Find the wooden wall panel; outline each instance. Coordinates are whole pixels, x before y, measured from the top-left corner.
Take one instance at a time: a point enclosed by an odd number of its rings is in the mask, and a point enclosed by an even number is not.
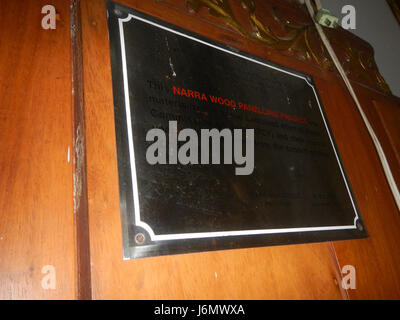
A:
[[[67,160],[68,150],[72,142],[71,71],[69,9],[69,0],[28,0],[24,1],[2,0],[0,4],[0,258],[0,299],[50,299],[59,298],[72,299],[76,297],[75,278],[75,259],[74,220],[72,206],[72,163]],[[47,4],[54,4],[59,14],[56,30],[45,30],[41,28],[41,8]],[[43,277],[42,268],[47,265],[54,266],[56,273],[56,290],[44,290],[41,285]]]
[[[341,299],[341,293],[338,286],[330,249],[327,244],[318,244],[211,252],[150,258],[128,261],[122,261],[122,245],[117,170],[111,79],[105,5],[103,1],[82,1],[82,21],[86,122],[88,188],[92,274],[92,288],[93,298],[156,298],[178,299],[182,298],[257,299],[283,299],[287,298],[300,299]],[[207,35],[215,34],[215,28],[190,16],[183,15],[173,9],[157,6],[152,2],[140,2],[141,9],[147,9],[156,15],[162,15],[172,21],[188,26],[195,26]],[[217,36],[225,37],[229,31],[218,30]],[[136,5],[135,1],[128,4]]]
[[[382,99],[372,101],[378,116],[381,124],[389,141],[391,147],[393,151],[397,164],[393,163],[394,170],[397,174],[398,180],[399,185],[400,183],[400,126],[399,128],[400,120],[400,99],[394,99],[390,101],[389,99],[382,100]]]
[[[33,0],[21,1],[3,0],[0,4],[0,197],[0,299],[59,298],[92,298],[196,299],[200,298],[221,299],[369,299],[400,298],[400,251],[397,246],[400,240],[400,219],[371,140],[346,89],[338,76],[315,63],[288,55],[246,38],[204,10],[198,14],[187,11],[183,0],[143,1],[125,0],[121,2],[147,13],[227,44],[289,67],[312,74],[319,89],[341,155],[370,235],[370,239],[329,243],[233,250],[169,256],[123,261],[112,93],[105,0],[82,0],[83,84],[79,74],[80,42],[76,42],[71,56],[70,21],[70,2],[66,0],[39,1]],[[355,85],[362,103],[380,139],[398,180],[400,164],[399,100],[362,86]],[[86,123],[86,140],[89,231],[83,219],[77,231],[73,209],[73,122],[77,126],[77,115],[82,119],[79,85],[83,85]],[[58,13],[57,30],[43,30],[40,26],[42,5],[54,4]],[[340,289],[340,269],[346,265],[355,265],[357,273],[357,290]],[[53,265],[56,271],[56,290],[44,290],[41,285],[44,275],[41,271],[44,265]],[[367,79],[372,83],[377,75],[374,69],[372,78],[362,74],[356,78]],[[90,262],[85,255],[89,252],[85,232],[90,234]],[[73,60],[75,68],[74,84],[71,84]],[[80,207],[79,216],[85,215],[85,207]],[[245,24],[245,17],[238,17]],[[71,94],[73,85],[76,94]]]
[[[327,111],[342,157],[359,206],[367,227],[370,237],[363,240],[334,242],[334,248],[341,268],[346,265],[351,265],[356,268],[357,286],[356,290],[348,290],[347,293],[350,299],[400,299],[400,250],[398,246],[400,239],[400,216],[395,204],[373,144],[349,94],[343,88],[343,84],[338,85],[330,84],[326,96],[325,106],[329,100],[333,108],[328,108]],[[377,97],[386,101],[384,97],[371,91],[356,87],[362,104],[366,113],[372,106],[372,98]],[[370,114],[370,121],[374,124],[376,119]],[[393,166],[394,171],[400,168]]]
[[[358,87],[359,94],[362,101],[363,108],[373,127],[376,134],[379,139],[382,146],[383,147],[394,177],[398,185],[400,185],[400,129],[398,124],[400,123],[400,99],[396,97],[387,97],[371,91],[365,88]]]

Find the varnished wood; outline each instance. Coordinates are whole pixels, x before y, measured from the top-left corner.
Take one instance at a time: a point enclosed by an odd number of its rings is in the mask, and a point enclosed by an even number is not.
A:
[[[75,221],[75,230],[77,269],[77,298],[87,300],[91,299],[91,279],[90,256],[89,234],[88,213],[87,193],[86,152],[86,132],[83,96],[83,72],[81,28],[80,1],[76,0],[71,2],[71,44],[72,60],[71,64],[73,93],[72,91],[73,111],[73,167],[73,206]]]
[[[315,80],[356,198],[370,234],[370,239],[317,244],[310,244],[222,251],[148,258],[129,261],[122,261],[122,243],[110,61],[105,4],[104,0],[81,0],[82,18],[82,43],[70,38],[69,0],[54,1],[59,17],[56,30],[44,30],[40,28],[42,1],[0,1],[0,187],[0,294],[0,298],[84,298],[205,299],[369,299],[400,298],[400,253],[397,246],[400,240],[400,218],[372,143],[350,96],[338,75],[313,62],[255,41],[242,34],[204,8],[196,12],[188,10],[183,0],[142,1],[120,0],[125,4],[190,30],[277,63],[311,74]],[[353,78],[356,91],[396,173],[400,165],[399,99],[386,94],[370,81],[375,74],[374,69]],[[346,265],[355,265],[357,273],[357,290],[341,289],[341,268]],[[43,290],[41,267],[53,264],[57,273],[57,290]],[[234,5],[235,16],[246,28],[250,28],[247,13]],[[74,193],[73,175],[81,168],[81,194],[77,196],[77,185]],[[272,21],[268,11],[258,11],[257,16],[264,21]],[[279,5],[280,1],[265,0],[265,9],[272,3]],[[81,154],[87,158],[78,167],[77,162]],[[291,15],[293,10],[287,5],[281,5]],[[69,146],[71,161],[67,160]],[[78,132],[86,124],[86,130]],[[80,73],[83,64],[83,79]]]
[[[357,240],[334,243],[240,250],[152,258],[122,262],[122,246],[117,178],[110,72],[106,34],[105,9],[102,3],[94,1],[83,1],[83,17],[85,101],[88,115],[87,119],[89,211],[90,219],[93,297],[98,298],[326,298],[400,298],[399,286],[400,274],[398,267],[399,253],[395,245],[399,240],[399,217],[372,143],[350,96],[338,75],[311,64],[266,48],[234,33],[228,29],[178,8],[179,1],[169,1],[169,7],[157,2],[126,1],[124,3],[145,12],[196,32],[278,63],[312,74],[322,97],[329,120],[358,202],[366,222],[371,238],[367,240]],[[354,290],[339,290],[335,283],[341,283],[341,268],[348,264],[356,266],[358,288]],[[385,102],[388,98],[372,89],[356,86],[356,90],[367,100],[371,95]],[[102,128],[98,129],[98,123],[102,123]]]
[[[326,244],[319,244],[213,252],[141,259],[132,261],[122,261],[122,245],[116,158],[110,66],[104,3],[100,1],[82,1],[82,18],[85,98],[87,133],[87,158],[90,234],[92,265],[92,285],[94,298],[168,298],[172,299],[187,298],[214,298],[227,299],[231,298],[256,299],[271,298],[316,299],[341,298],[329,249]],[[173,22],[188,26],[202,26],[201,21],[189,16],[183,16],[175,10],[157,6],[152,2],[140,3],[140,9],[146,9],[155,15],[163,15]],[[210,35],[214,27],[204,22],[204,34]],[[222,30],[216,34],[226,36]]]
[[[59,15],[56,30],[45,30],[41,28],[41,8],[49,2],[32,0],[23,1],[3,0],[0,5],[0,191],[0,299],[52,299],[59,298],[72,299],[76,298],[76,262],[74,232],[74,219],[72,207],[72,162],[68,160],[68,148],[72,147],[71,65],[70,44],[69,1],[61,0],[50,1],[55,5]],[[54,266],[56,273],[56,290],[44,290],[41,285],[43,277],[42,268],[47,265]]]
[[[353,241],[335,242],[334,247],[340,266],[353,265],[357,272],[357,290],[348,290],[348,294],[351,299],[398,299],[400,295],[400,270],[398,266],[400,259],[400,252],[398,245],[400,238],[400,222],[399,215],[386,180],[373,144],[348,93],[337,85],[330,84],[328,89],[322,96],[325,101],[325,106],[332,105],[332,108],[326,108],[327,113],[348,175],[370,236],[368,239]],[[370,103],[374,93],[361,88],[356,88],[358,92],[365,110],[372,107]],[[374,122],[374,118],[370,117],[370,121]],[[399,167],[393,166],[394,171]]]
[[[391,101],[386,100],[382,101],[381,99],[373,101],[374,106],[378,114],[380,122],[386,134],[389,141],[394,154],[398,165],[400,164],[400,130],[399,126],[400,122],[400,99],[395,100]],[[400,184],[400,170],[393,170],[398,173],[398,183]],[[396,168],[396,165],[393,161],[393,167]]]

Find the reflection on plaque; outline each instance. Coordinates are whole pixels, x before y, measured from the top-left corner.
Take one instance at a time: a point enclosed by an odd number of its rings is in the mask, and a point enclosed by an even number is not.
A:
[[[123,6],[108,2],[108,14],[114,99],[120,198],[125,259],[188,252],[360,238],[368,236],[356,204],[313,81],[310,76],[272,63],[229,47]],[[160,149],[152,155],[161,161],[154,163],[145,156],[158,139],[149,139],[152,128],[165,133],[165,153]],[[202,146],[202,133],[212,131],[220,134],[219,145],[213,146],[211,137],[207,156]],[[182,139],[180,133],[186,129],[195,134],[198,144],[196,152],[184,145],[192,138]],[[246,147],[254,145],[252,160]],[[219,163],[213,157],[219,151]],[[226,148],[230,140],[232,149]]]

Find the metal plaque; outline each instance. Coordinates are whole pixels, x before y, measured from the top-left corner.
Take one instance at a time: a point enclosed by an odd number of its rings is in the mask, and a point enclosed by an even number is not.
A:
[[[366,237],[367,233],[355,200],[313,81],[311,76],[270,62],[232,48],[121,5],[108,1],[108,16],[116,131],[121,215],[122,219],[124,259],[188,252],[349,239]],[[165,160],[154,163],[147,158],[156,142],[165,147],[164,151],[160,148],[152,155]],[[215,141],[213,136],[209,136],[207,153],[203,144],[203,132],[217,133]],[[165,134],[165,138],[154,138],[154,128]],[[192,147],[197,142],[197,149]]]

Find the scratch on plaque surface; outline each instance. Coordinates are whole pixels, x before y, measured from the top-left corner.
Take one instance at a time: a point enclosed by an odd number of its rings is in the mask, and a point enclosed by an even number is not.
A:
[[[169,62],[171,69],[173,78],[174,77],[176,77],[176,72],[175,74],[173,63],[172,65],[171,57],[169,58]]]
[[[169,64],[171,68],[173,78],[174,77],[176,77],[176,73],[174,69],[174,66],[172,62],[171,56],[169,56]],[[166,45],[167,45],[168,53],[170,53],[169,42],[168,44],[168,39],[169,38],[165,37]]]

